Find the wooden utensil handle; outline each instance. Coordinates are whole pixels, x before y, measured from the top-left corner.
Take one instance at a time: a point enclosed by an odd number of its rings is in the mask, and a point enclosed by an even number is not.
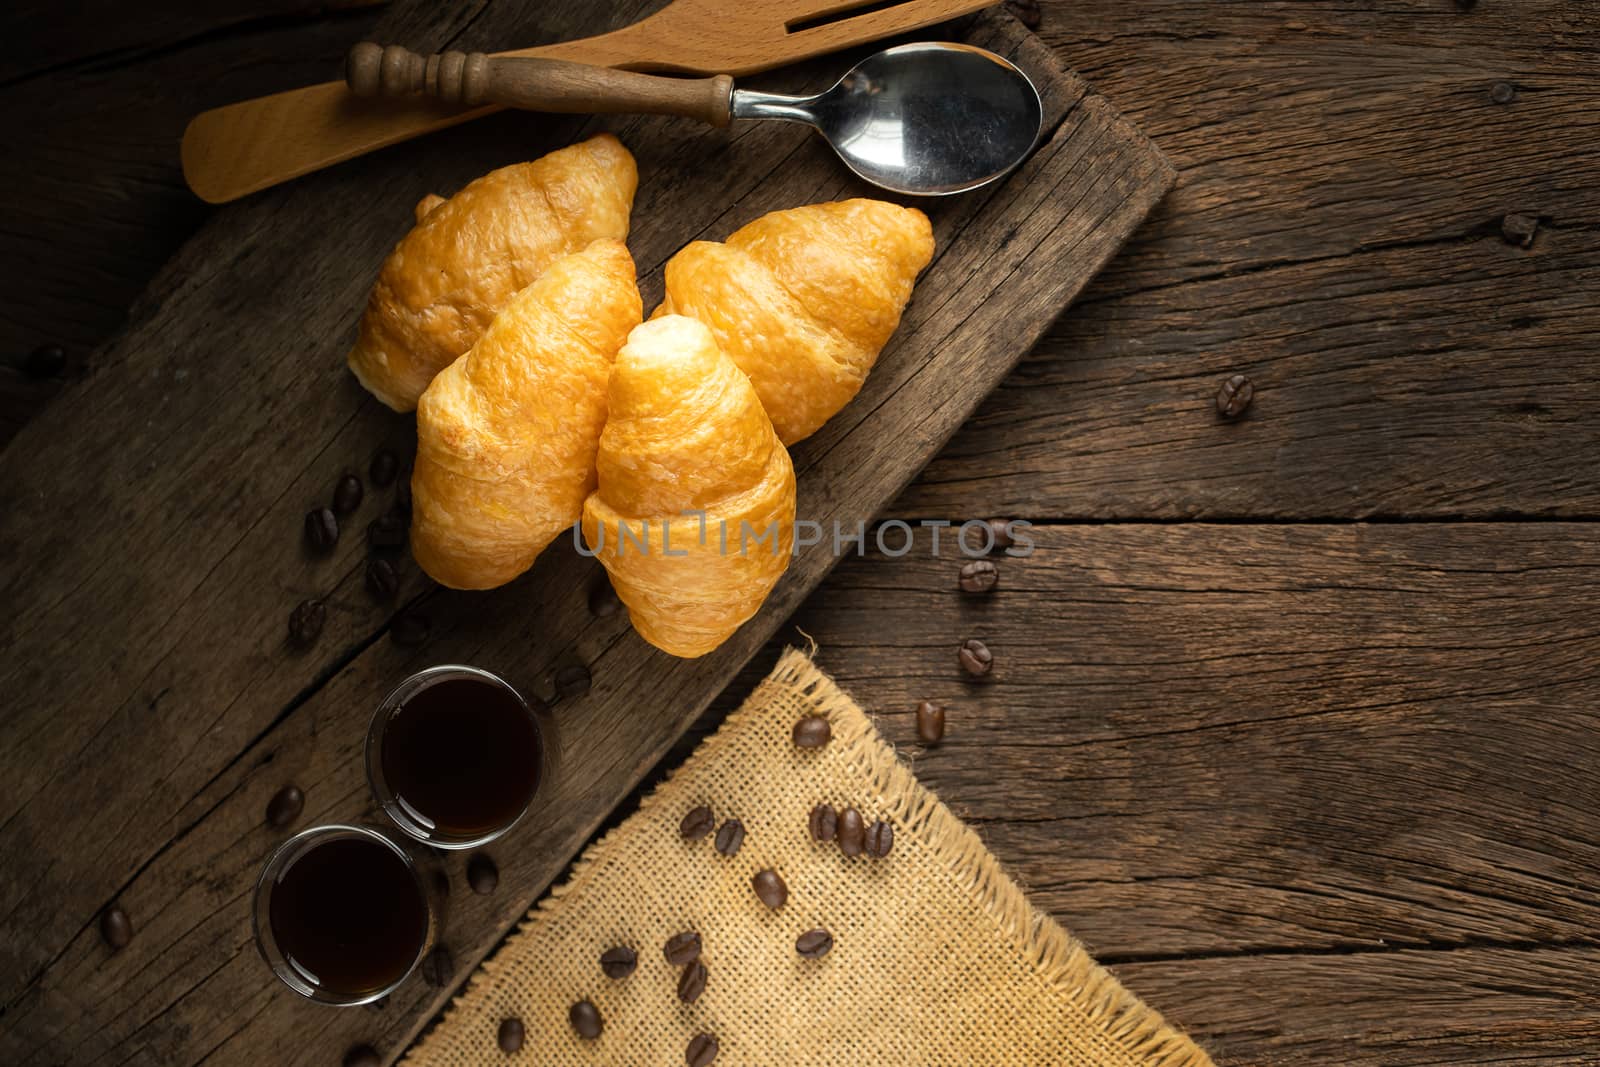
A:
[[[700,79],[660,77],[559,60],[532,58],[497,58],[483,54],[452,51],[425,57],[400,46],[364,42],[353,47],[346,60],[346,83],[357,96],[403,97],[422,94],[469,107],[492,104],[546,112],[585,113],[623,112],[678,115],[699,119],[719,127],[729,123],[733,79],[726,75]]]

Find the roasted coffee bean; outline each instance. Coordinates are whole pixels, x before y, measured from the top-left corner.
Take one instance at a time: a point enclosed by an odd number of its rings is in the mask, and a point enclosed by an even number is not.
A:
[[[999,574],[998,567],[990,560],[973,560],[963,564],[959,572],[958,583],[963,592],[975,594],[987,593],[994,589],[998,581]]]
[[[300,646],[309,646],[315,642],[324,627],[326,616],[325,605],[320,600],[308,599],[300,603],[293,609],[289,618],[288,631],[291,642]]]
[[[398,572],[394,564],[386,559],[373,559],[368,562],[366,570],[366,585],[369,593],[376,598],[383,600],[391,599],[398,590],[400,581]]]
[[[606,976],[613,979],[622,979],[628,977],[635,971],[637,964],[637,954],[632,948],[625,946],[616,946],[605,951],[600,958],[601,969]]]
[[[330,508],[317,508],[307,513],[304,522],[304,535],[307,546],[315,552],[329,552],[338,541],[339,529],[338,520]]]
[[[938,744],[944,736],[946,720],[946,710],[943,706],[924,700],[916,706],[916,728],[919,739],[927,744]]]
[[[333,510],[339,514],[350,514],[359,508],[364,494],[362,482],[355,474],[347,472],[338,479],[333,496]]]
[[[556,671],[553,680],[554,688],[557,696],[563,699],[577,699],[588,693],[592,686],[592,677],[588,668],[582,665],[568,665]]]
[[[715,827],[715,820],[711,808],[703,805],[694,808],[687,813],[680,822],[680,835],[687,840],[696,840],[706,837]]]
[[[473,892],[479,895],[488,895],[493,893],[498,885],[498,870],[494,861],[486,854],[481,852],[472,856],[467,865],[467,877],[469,885]]]
[[[1502,237],[1507,243],[1524,248],[1532,247],[1541,221],[1538,216],[1522,213],[1512,213],[1504,216],[1501,226]]]
[[[24,373],[31,379],[40,380],[58,377],[66,368],[66,353],[60,345],[52,344],[44,344],[33,349],[24,361]]]
[[[502,1052],[509,1055],[517,1052],[524,1046],[526,1034],[524,1024],[519,1018],[512,1016],[502,1020],[498,1029],[497,1042]],[[598,1035],[598,1013],[595,1015],[595,1035],[583,1034],[583,1030],[579,1027],[579,1033],[587,1037]],[[574,1027],[579,1025],[574,1017]],[[575,1004],[573,1011],[578,1010]]]
[[[788,890],[785,882],[774,870],[766,869],[756,872],[751,881],[756,896],[767,908],[775,910],[782,908],[787,900]]]
[[[1005,8],[1012,14],[1030,31],[1038,30],[1042,22],[1042,12],[1038,0],[1006,0]]]
[[[386,487],[393,483],[399,469],[399,461],[394,452],[384,447],[374,454],[369,466],[369,476],[374,485],[381,488]]]
[[[113,905],[101,914],[99,925],[100,933],[105,944],[114,951],[119,951],[127,946],[131,939],[133,930],[131,922],[125,911],[119,906]]]
[[[819,928],[805,932],[798,937],[796,943],[796,949],[799,955],[806,958],[819,958],[826,955],[833,946],[833,939],[831,934],[824,929]]]
[[[729,856],[735,856],[741,849],[745,835],[745,830],[741,821],[737,819],[731,819],[724,822],[717,832],[715,839],[715,847],[719,853]]]
[[[344,1067],[380,1067],[381,1058],[374,1048],[368,1045],[359,1045],[349,1049],[342,1062]]]
[[[621,607],[621,602],[608,580],[602,577],[590,588],[588,603],[590,612],[597,617],[608,617],[616,613]]]
[[[393,551],[405,546],[407,539],[407,527],[405,517],[392,509],[368,524],[367,533],[369,548],[376,551]]]
[[[428,984],[437,987],[447,986],[454,975],[454,961],[451,952],[447,946],[441,943],[435,946],[424,960],[421,968],[424,979]]]
[[[304,793],[295,785],[286,785],[275,793],[267,806],[265,816],[268,826],[274,829],[282,829],[292,824],[304,811]]]
[[[993,654],[982,641],[977,639],[969,639],[959,648],[958,657],[960,665],[967,674],[974,677],[983,677],[991,672],[993,664]]]
[[[839,816],[837,831],[837,842],[842,853],[849,858],[861,855],[865,849],[865,828],[864,821],[859,811],[852,807],[848,807]]]
[[[1511,103],[1517,98],[1517,89],[1512,83],[1500,81],[1493,84],[1489,91],[1489,98],[1494,104],[1503,105]]]
[[[409,610],[401,613],[396,617],[391,627],[390,636],[394,644],[401,647],[418,647],[426,641],[431,631],[431,623],[427,616]]]
[[[681,973],[677,988],[677,994],[680,1000],[686,1003],[693,1003],[702,995],[705,989],[708,975],[705,964],[699,960],[695,960],[686,966]]]
[[[815,806],[810,813],[809,822],[809,829],[814,841],[825,842],[834,840],[837,830],[838,818],[834,808],[830,804],[822,803]]]
[[[894,836],[892,827],[887,821],[877,820],[867,830],[865,836],[865,844],[866,850],[870,855],[880,858],[887,856],[892,851]]]
[[[994,550],[1001,551],[1010,547],[1015,543],[1012,528],[1013,520],[996,518],[987,520]]]
[[[664,955],[667,962],[674,966],[683,966],[693,962],[699,958],[701,951],[701,938],[698,932],[686,931],[672,936],[664,945]]]
[[[1219,416],[1228,419],[1236,418],[1244,413],[1251,403],[1254,391],[1253,383],[1243,374],[1235,374],[1221,384],[1215,398],[1216,409]]]
[[[573,1005],[569,1012],[569,1019],[574,1029],[581,1038],[588,1040],[598,1039],[603,1030],[603,1023],[600,1014],[594,1004],[588,1000],[581,1000]]]
[[[688,1067],[708,1067],[715,1061],[719,1051],[718,1043],[714,1037],[702,1032],[695,1035],[690,1041],[686,1049],[685,1060]]]
[[[395,492],[394,505],[394,510],[403,516],[408,517],[412,514],[413,506],[411,483],[408,476],[402,475]]]
[[[813,749],[825,746],[831,738],[831,727],[827,718],[820,716],[806,716],[797,721],[792,732],[793,743],[800,748]]]

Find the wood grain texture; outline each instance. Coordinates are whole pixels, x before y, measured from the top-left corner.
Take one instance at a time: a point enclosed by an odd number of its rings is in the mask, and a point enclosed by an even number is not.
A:
[[[597,679],[591,695],[560,711],[567,763],[549,787],[548,809],[499,847],[502,892],[483,899],[457,891],[450,938],[460,967],[473,965],[557,872],[576,847],[833,563],[824,551],[801,555],[756,620],[712,657],[673,662],[627,632],[625,620],[588,618],[586,588],[596,573],[562,545],[516,584],[486,596],[430,594],[409,567],[402,598],[422,597],[437,638],[410,655],[383,637],[392,606],[373,604],[360,587],[360,524],[387,502],[372,499],[327,560],[302,558],[298,516],[383,441],[404,437],[405,419],[380,411],[345,374],[341,357],[376,265],[409,223],[409,205],[427,188],[451,189],[501,163],[571,138],[579,127],[509,115],[406,154],[375,158],[242,205],[200,233],[156,282],[144,314],[70,400],[29,426],[0,460],[0,495],[24,504],[0,517],[0,551],[34,566],[8,575],[7,680],[21,708],[0,725],[0,754],[13,789],[0,807],[0,1061],[102,1060],[323,1062],[359,1039],[394,1053],[447,994],[414,982],[378,1012],[322,1012],[267,979],[251,945],[244,897],[261,861],[282,835],[261,824],[266,800],[288,780],[308,794],[303,824],[369,811],[358,751],[366,719],[387,688],[425,658],[482,663],[538,691],[562,664],[586,662]],[[820,521],[863,522],[895,494],[1133,229],[1172,179],[1160,155],[1007,19],[977,24],[971,38],[1012,56],[1043,83],[1052,136],[1013,179],[984,193],[941,203],[933,213],[941,252],[859,400],[795,452],[803,513]],[[645,174],[630,242],[644,273],[647,304],[659,294],[658,265],[689,238],[723,235],[769,209],[858,193],[823,146],[796,128],[758,124],[719,134],[685,123],[643,119],[617,128]],[[286,610],[308,594],[329,600],[332,628],[309,654],[284,650]],[[93,917],[114,899],[134,918],[136,941],[112,957],[96,939]],[[509,25],[474,25],[472,33],[510,33]],[[71,543],[53,536],[66,525],[82,531]]]

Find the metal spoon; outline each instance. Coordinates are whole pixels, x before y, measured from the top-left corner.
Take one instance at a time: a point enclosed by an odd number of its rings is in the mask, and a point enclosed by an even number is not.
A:
[[[1023,161],[1036,143],[1042,126],[1042,105],[1036,89],[1020,69],[992,52],[964,45],[925,41],[891,48],[866,58],[824,93],[800,97],[734,89],[732,78],[678,79],[535,58],[503,58],[449,52],[425,58],[397,46],[357,45],[350,53],[345,77],[351,89],[361,96],[404,96],[422,93],[474,107],[485,103],[551,112],[635,112],[685,115],[723,127],[733,118],[775,119],[805,123],[818,130],[852,171],[868,182],[902,194],[933,196],[967,191],[997,180]]]

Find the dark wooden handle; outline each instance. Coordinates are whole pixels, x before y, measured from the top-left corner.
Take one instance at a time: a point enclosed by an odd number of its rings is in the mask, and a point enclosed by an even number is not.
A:
[[[422,94],[470,107],[492,104],[548,112],[587,113],[625,112],[679,115],[699,119],[718,127],[729,124],[733,79],[726,75],[700,79],[661,77],[558,60],[531,58],[495,58],[479,53],[447,52],[426,57],[399,46],[382,46],[367,41],[352,47],[346,62],[346,83],[353,92],[362,97],[400,97]]]

